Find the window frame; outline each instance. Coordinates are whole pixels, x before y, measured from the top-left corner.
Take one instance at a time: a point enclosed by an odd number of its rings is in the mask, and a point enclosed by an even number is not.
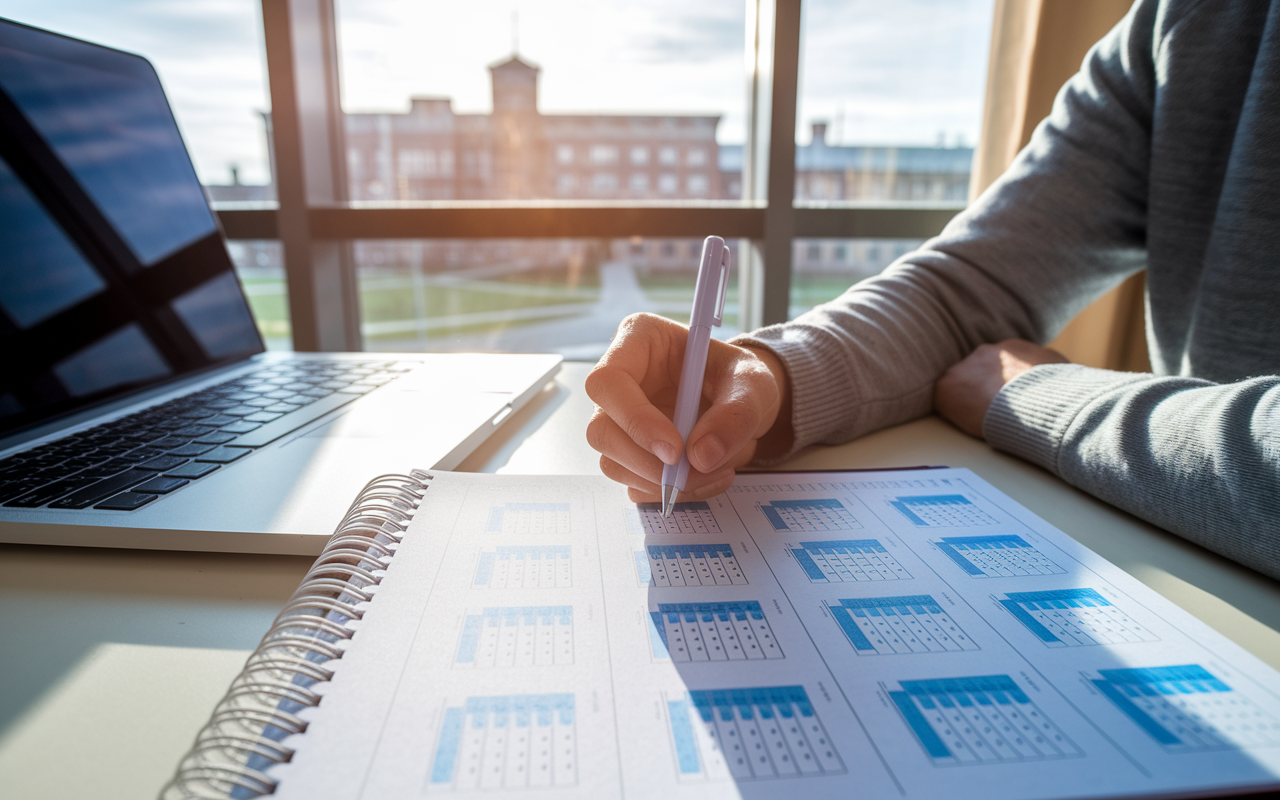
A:
[[[358,290],[352,246],[356,239],[583,238],[700,238],[710,233],[742,240],[739,274],[740,321],[743,331],[787,320],[795,238],[930,238],[964,207],[963,203],[908,204],[852,202],[794,203],[796,114],[801,33],[801,0],[747,0],[747,122],[742,201],[542,201],[350,202],[346,182],[348,162],[338,90],[338,54],[334,0],[261,0],[271,105],[270,130],[278,203],[253,206],[220,203],[214,206],[228,240],[281,240],[283,247],[293,342],[295,351],[361,351]]]

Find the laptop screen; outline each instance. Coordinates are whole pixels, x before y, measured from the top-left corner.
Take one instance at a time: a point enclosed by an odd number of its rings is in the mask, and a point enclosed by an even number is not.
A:
[[[218,229],[153,67],[140,57],[0,20],[0,354],[0,435],[137,389],[260,352],[264,349]]]

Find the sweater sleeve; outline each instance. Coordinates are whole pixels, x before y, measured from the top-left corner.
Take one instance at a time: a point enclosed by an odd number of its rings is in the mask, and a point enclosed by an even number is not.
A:
[[[933,385],[947,368],[965,357],[981,343],[1017,338],[1045,343],[1094,299],[1146,265],[1145,237],[1151,120],[1154,94],[1153,41],[1158,4],[1142,0],[1088,55],[1081,70],[1059,93],[1053,110],[1006,173],[938,235],[873,278],[858,283],[840,297],[784,324],[764,328],[736,341],[774,351],[787,367],[792,385],[795,449],[814,443],[836,444],[931,412]]]
[[[1070,364],[1036,366],[1007,384],[992,403],[984,422],[984,436],[991,445],[1044,467],[1074,485],[1129,512],[1272,577],[1280,579],[1280,376],[1259,377],[1230,384],[1215,384],[1200,379],[1114,372]]]

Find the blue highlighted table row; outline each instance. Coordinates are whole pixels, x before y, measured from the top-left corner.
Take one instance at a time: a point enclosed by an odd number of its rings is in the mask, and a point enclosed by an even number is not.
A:
[[[791,552],[811,582],[838,582],[904,580],[912,577],[878,539],[861,539],[808,542],[800,542],[798,546],[791,547]]]
[[[1065,570],[1017,534],[967,537],[946,537],[934,542],[935,546],[972,578],[1019,577],[1038,575],[1065,574]]]
[[[455,661],[456,666],[474,668],[560,665],[574,663],[572,606],[523,606],[519,607],[486,607],[478,613],[468,614],[464,619],[463,628]]]
[[[736,781],[844,773],[845,766],[802,686],[770,687],[693,691],[680,698],[668,699],[667,708],[676,760],[677,774],[681,781],[699,781],[731,778]]]
[[[829,610],[858,655],[882,655],[916,653],[973,651],[981,649],[930,594],[873,598],[841,599],[829,605]]]
[[[997,520],[989,514],[982,510],[967,497],[960,494],[900,496],[890,501],[891,505],[916,527],[973,527],[997,524]]]
[[[508,589],[531,588],[563,588],[572,586],[571,545],[528,545],[524,546],[501,546],[482,551],[479,555],[473,585],[477,588]]]
[[[1158,641],[1158,637],[1092,588],[1069,589],[1031,592],[1007,593],[998,602],[1045,645],[1051,647],[1066,647]]]
[[[815,499],[775,500],[760,504],[760,509],[775,531],[820,532],[837,530],[850,531],[863,528],[853,515],[839,500],[832,498]]]
[[[569,786],[576,785],[578,774],[574,695],[554,694],[483,696],[468,697],[462,705],[445,708],[427,788],[461,790]]]
[[[668,658],[677,662],[783,659],[783,653],[775,638],[761,605],[755,601],[732,602],[658,604],[658,611],[650,611],[650,635],[653,654],[658,659]]]

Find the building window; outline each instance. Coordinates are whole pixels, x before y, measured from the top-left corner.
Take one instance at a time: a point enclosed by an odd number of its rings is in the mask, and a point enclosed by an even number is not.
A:
[[[661,193],[666,194],[675,194],[678,189],[678,180],[676,176],[672,174],[662,174],[658,180],[658,188]]]
[[[845,262],[847,255],[847,249],[845,245],[841,244],[835,247],[833,255],[834,260],[838,262]]]
[[[658,159],[659,163],[665,166],[675,166],[678,162],[678,155],[676,147],[665,146],[658,149]]]
[[[589,151],[589,159],[591,164],[596,165],[609,165],[616,164],[619,159],[619,151],[617,147],[612,145],[593,145]]]
[[[439,176],[445,178],[452,178],[454,173],[454,155],[452,150],[442,150],[439,154]]]
[[[648,164],[649,160],[649,147],[635,146],[630,149],[630,163],[635,166],[643,166]]]
[[[597,193],[608,193],[615,192],[618,188],[618,178],[616,174],[610,173],[597,173],[593,176],[592,185],[593,190]]]
[[[807,260],[811,262],[818,262],[821,257],[821,249],[819,244],[814,243],[809,245],[807,249]]]
[[[556,157],[557,163],[564,165],[572,164],[574,160],[574,148],[569,145],[559,145],[556,149]]]
[[[674,258],[676,254],[676,248],[674,242],[667,241],[662,244],[661,251],[662,257],[668,259]]]
[[[436,154],[433,150],[411,149],[403,149],[398,152],[398,175],[403,178],[431,178],[436,176],[437,172]]]
[[[709,182],[706,176],[701,174],[696,174],[688,177],[687,182],[688,194],[695,196],[702,196],[707,194],[709,187]]]
[[[556,184],[557,192],[561,194],[567,194],[572,192],[576,187],[577,182],[574,174],[560,174],[557,178]]]
[[[688,151],[686,155],[686,165],[692,167],[701,167],[706,165],[707,161],[707,151],[703,148],[693,148]]]
[[[629,188],[632,192],[641,193],[647,193],[649,186],[648,175],[641,173],[631,174],[629,181]]]

